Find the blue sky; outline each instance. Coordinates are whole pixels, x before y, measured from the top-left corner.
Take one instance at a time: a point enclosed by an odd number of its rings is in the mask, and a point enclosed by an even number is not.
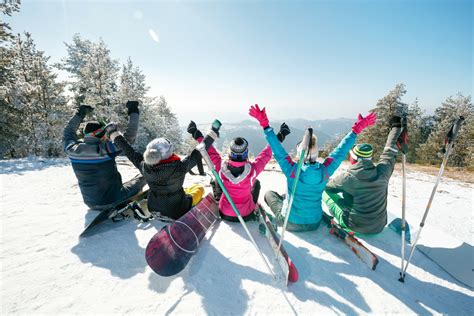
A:
[[[164,95],[181,120],[191,116],[220,115],[225,119],[245,117],[250,104],[257,103],[267,107],[270,118],[305,118],[314,119],[344,117],[355,117],[356,113],[367,111],[398,82],[405,82],[408,92],[404,102],[412,102],[417,96],[421,106],[430,112],[449,96],[459,92],[472,96],[473,54],[473,35],[472,30],[473,6],[471,1],[230,1],[30,1],[24,0],[19,13],[8,19],[15,32],[30,31],[39,48],[52,56],[52,61],[57,61],[66,54],[64,42],[70,42],[73,34],[80,33],[82,37],[92,40],[103,39],[109,47],[113,57],[124,63],[129,55],[146,75],[153,95]]]

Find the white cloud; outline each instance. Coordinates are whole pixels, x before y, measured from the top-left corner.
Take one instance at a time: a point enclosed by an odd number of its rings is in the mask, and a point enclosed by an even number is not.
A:
[[[158,43],[159,43],[159,38],[158,36],[153,29],[149,29],[149,34],[154,41]]]

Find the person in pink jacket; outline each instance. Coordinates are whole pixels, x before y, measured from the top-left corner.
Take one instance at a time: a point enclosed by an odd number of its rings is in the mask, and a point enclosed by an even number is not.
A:
[[[260,183],[257,177],[263,170],[272,157],[272,152],[269,144],[264,148],[252,162],[248,158],[248,142],[245,138],[237,137],[231,141],[228,159],[223,161],[218,151],[212,146],[208,149],[208,153],[228,192],[244,220],[246,221],[255,219],[254,211],[257,203],[260,190]],[[225,220],[237,222],[238,219],[231,206],[226,196],[221,194],[222,193],[216,184],[210,183],[213,186],[215,198],[219,200],[219,207],[221,218]],[[197,140],[202,139],[202,134],[197,128],[195,123],[192,120],[187,130]],[[289,127],[284,123],[280,126],[279,138],[282,142],[287,134],[291,133]]]

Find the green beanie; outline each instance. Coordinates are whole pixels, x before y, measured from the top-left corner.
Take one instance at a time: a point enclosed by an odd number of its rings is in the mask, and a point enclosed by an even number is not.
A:
[[[373,149],[372,145],[365,143],[361,143],[363,144],[359,144],[353,147],[352,152],[355,156],[365,159],[371,159],[373,154]]]

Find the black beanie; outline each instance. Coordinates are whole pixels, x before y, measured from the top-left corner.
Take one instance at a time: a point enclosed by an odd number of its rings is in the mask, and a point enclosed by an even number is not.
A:
[[[86,123],[83,132],[85,134],[89,134],[94,132],[102,128],[103,126],[102,124],[96,121],[90,121]],[[101,132],[94,135],[96,137],[100,138],[104,135],[105,131],[101,131]]]

